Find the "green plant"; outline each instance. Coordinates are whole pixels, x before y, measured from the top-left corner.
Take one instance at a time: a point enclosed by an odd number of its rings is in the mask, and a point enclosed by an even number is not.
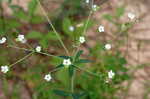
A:
[[[10,18],[4,17],[4,10],[1,6],[0,32],[2,36],[6,36],[8,40],[7,47],[22,50],[25,55],[24,57],[20,56],[12,55],[20,59],[15,62],[8,65],[10,69],[15,68],[16,72],[19,71],[19,75],[16,75],[14,71],[9,71],[7,76],[5,80],[3,80],[5,93],[7,94],[8,84],[7,79],[16,77],[26,82],[26,86],[32,89],[31,94],[31,98],[36,99],[58,99],[62,98],[83,99],[118,99],[117,93],[124,90],[124,87],[121,86],[122,82],[130,79],[130,76],[127,74],[128,70],[125,65],[127,64],[126,60],[121,54],[118,50],[115,51],[105,48],[105,43],[96,41],[97,42],[95,46],[91,48],[86,48],[90,55],[84,56],[86,57],[84,60],[83,50],[79,49],[82,43],[79,39],[81,37],[86,37],[86,30],[93,26],[95,22],[91,18],[93,11],[93,1],[88,5],[83,2],[80,0],[65,0],[61,7],[62,11],[58,14],[56,18],[52,18],[52,22],[49,18],[47,13],[39,0],[32,0],[28,5],[29,12],[24,11],[20,6],[14,5],[11,4],[11,0],[9,0],[9,6],[13,11],[13,16],[15,17]],[[116,33],[119,32],[117,35],[123,34],[127,35],[128,28],[131,28],[134,23],[130,22],[124,23],[119,23],[118,19],[124,14],[124,7],[119,7],[121,8],[117,8],[115,15],[105,14],[104,17],[106,19],[117,27]],[[46,31],[47,32],[33,29],[29,29],[25,37],[22,35],[20,35],[21,29],[24,25],[38,24],[42,24],[46,22],[47,20],[49,24],[42,27],[46,27]],[[1,65],[5,64],[13,58],[6,57],[0,57]],[[46,20],[41,16],[35,13],[38,4],[44,15]],[[13,99],[18,99],[20,98],[18,90],[14,90]],[[10,53],[15,50],[6,51],[2,49],[2,56],[11,55]],[[45,82],[41,76],[42,73],[49,75],[44,79],[47,81],[53,81],[51,82]],[[54,52],[52,54],[48,53],[48,49],[54,49]],[[36,48],[31,46],[33,41],[37,43]],[[23,47],[19,47],[22,45],[19,43],[25,43]],[[15,67],[16,63],[20,65],[20,67]],[[18,42],[14,39],[10,39],[17,37]],[[84,17],[88,15],[88,17],[85,21]],[[34,59],[28,59],[31,55]],[[31,43],[25,41],[27,40],[31,40]],[[66,66],[63,62],[67,60]],[[78,20],[79,15],[83,16]],[[32,64],[31,61],[35,61],[37,62]],[[61,46],[65,49],[63,51],[60,46]],[[111,76],[108,75],[111,70]],[[18,88],[19,85],[14,87]],[[84,3],[83,6],[80,5]],[[117,42],[120,44],[120,41]],[[58,56],[54,55],[57,54]]]

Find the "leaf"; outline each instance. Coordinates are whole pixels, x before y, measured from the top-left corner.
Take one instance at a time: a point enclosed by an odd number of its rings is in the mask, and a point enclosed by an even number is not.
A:
[[[82,93],[77,94],[79,93],[73,93],[72,95],[73,99],[79,99],[83,96],[87,94],[84,92]]]
[[[30,20],[32,24],[38,24],[44,22],[44,18],[41,16],[32,16],[32,18]]]
[[[13,0],[8,0],[8,3],[11,3],[12,1]]]
[[[74,66],[72,64],[71,67],[70,65],[68,69],[69,73],[69,76],[72,77],[74,73]]]
[[[7,23],[8,21],[7,26],[9,29],[16,28],[20,26],[21,26],[21,22],[20,24],[19,21],[15,20],[8,20]]]
[[[60,68],[65,66],[62,64],[58,64],[60,65],[56,66],[56,68]]]
[[[85,59],[81,59],[75,62],[76,63],[89,63],[93,62],[93,61]]]
[[[35,0],[31,0],[28,5],[29,16],[33,16],[34,13],[36,9],[37,5],[37,1]]]
[[[46,38],[42,38],[39,43],[40,43],[40,45],[44,48],[48,48],[49,43],[47,39]]]
[[[21,9],[21,7],[17,5],[9,5],[9,7],[13,10]]]
[[[104,13],[103,18],[111,22],[113,22],[113,16],[109,14],[105,14]]]
[[[32,39],[39,39],[43,37],[42,33],[37,31],[32,31],[27,34],[27,38]]]
[[[27,15],[22,8],[19,7],[15,5],[10,7],[12,8],[13,6],[13,14],[15,17],[24,21],[28,21],[28,16]]]
[[[69,59],[71,57],[67,56],[58,56],[61,58],[65,59]]]
[[[124,7],[119,7],[118,9],[117,7],[116,16],[118,19],[119,17],[120,19],[121,15],[122,17],[125,11]]]
[[[48,34],[46,36],[47,39],[52,40],[58,40],[58,38],[54,32],[52,31],[48,32]],[[61,36],[61,38],[62,38],[62,37]]]
[[[63,21],[63,27],[62,25],[63,29],[63,30],[65,33],[66,34],[71,36],[72,33],[71,32],[69,29],[70,26],[73,26],[71,24],[71,20],[70,22],[69,18],[65,18]]]
[[[79,50],[81,51],[78,51],[75,57],[75,61],[76,59],[77,61],[83,52],[83,50]]]
[[[84,23],[84,28],[83,28],[84,30],[86,26],[86,29],[88,29],[94,25],[94,21],[90,20],[89,19],[88,23],[86,19]],[[83,32],[83,31],[82,30],[82,32]]]
[[[54,93],[60,96],[70,96],[71,94],[67,92],[60,90],[53,90]]]

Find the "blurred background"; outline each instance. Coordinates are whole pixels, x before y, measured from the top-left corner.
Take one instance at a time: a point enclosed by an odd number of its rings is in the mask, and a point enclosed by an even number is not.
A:
[[[83,68],[96,73],[104,74],[105,76],[100,79],[92,76],[90,76],[83,71],[77,71],[75,83],[75,92],[80,93],[84,92],[86,94],[80,98],[73,98],[76,99],[150,99],[150,66],[149,62],[150,56],[150,35],[149,30],[150,14],[148,13],[150,9],[150,0],[89,0],[89,4],[84,0],[40,0],[40,2],[45,11],[44,12],[37,1],[38,0],[0,0],[0,38],[4,36],[9,38],[8,43],[0,45],[0,66],[7,64],[12,64],[29,53],[30,52],[8,47],[10,45],[28,49],[41,45],[42,47],[42,51],[58,56],[59,55],[65,55],[65,50],[63,50],[62,46],[45,16],[45,12],[46,12],[49,18],[62,39],[67,48],[72,55],[79,36],[83,34],[84,27],[91,11],[92,3],[98,6],[97,11],[93,12],[88,23],[86,33],[86,42],[80,47],[84,52],[82,57],[95,61],[92,63],[80,66]],[[66,69],[61,70],[52,74],[53,78],[53,82],[45,82],[43,79],[44,75],[55,68],[61,61],[57,59],[39,54],[34,54],[27,59],[13,66],[8,74],[6,75],[0,72],[0,99],[71,99],[71,97],[61,96],[58,95],[53,92],[54,89],[59,89],[69,91],[70,85],[69,87],[70,81]],[[18,34],[24,34],[27,39],[27,44],[22,44],[14,41]],[[108,84],[106,82],[107,78],[106,76],[109,70],[115,71],[116,75]],[[112,45],[112,49],[108,51],[104,50],[104,45],[108,43]],[[98,32],[99,25],[103,25],[105,28],[105,32],[103,33]],[[134,13],[136,18],[133,20],[128,19],[128,13]],[[73,31],[68,30],[70,26],[74,27]]]

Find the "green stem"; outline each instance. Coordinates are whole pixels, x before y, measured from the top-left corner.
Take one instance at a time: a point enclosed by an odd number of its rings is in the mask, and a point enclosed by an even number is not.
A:
[[[74,93],[74,83],[76,71],[75,70],[71,78],[71,92]]]
[[[87,28],[88,25],[93,12],[94,11],[91,11],[86,22],[83,32],[83,35],[85,35]],[[80,43],[75,52],[75,53],[72,54],[76,54],[79,50],[81,45]]]
[[[49,24],[52,28],[59,41],[65,50],[69,57],[69,52],[65,45],[64,44],[60,36],[53,25],[47,14],[47,13],[43,7],[40,1],[38,0],[37,1],[38,3],[43,12],[43,13],[47,20]]]
[[[20,62],[21,62],[27,58],[35,52],[31,52],[31,53],[25,56],[14,63],[8,66],[11,67],[15,65]]]
[[[24,48],[17,47],[15,46],[9,45],[6,47],[9,47],[21,50],[27,51],[31,52],[29,51],[34,52],[35,52],[40,54],[52,57],[59,58],[58,56],[52,55],[47,53],[41,52],[36,52],[35,50],[31,50]]]
[[[61,69],[63,67],[58,67],[60,68],[56,68],[49,72],[50,73],[56,72],[57,71]]]
[[[27,51],[31,52],[29,51],[33,51],[34,50],[30,50],[25,48],[21,48],[16,46],[10,45],[6,46],[12,48],[13,48],[21,50]]]

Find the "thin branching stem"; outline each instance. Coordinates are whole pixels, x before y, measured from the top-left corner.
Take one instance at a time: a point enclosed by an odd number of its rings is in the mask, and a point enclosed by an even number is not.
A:
[[[61,44],[65,50],[68,56],[69,56],[69,52],[65,45],[64,44],[60,36],[53,25],[47,14],[47,13],[43,7],[40,1],[38,0],[37,1],[38,3],[43,12],[43,13],[47,20],[49,24],[52,28],[54,32]]]
[[[31,52],[31,53],[25,56],[14,63],[8,66],[11,67],[15,65],[20,62],[21,62],[26,59],[34,53],[35,52]]]
[[[37,52],[34,50],[27,49],[25,48],[21,48],[16,46],[10,45],[6,46],[9,47],[21,50],[32,52],[34,52],[44,55],[52,57],[58,58],[60,57],[47,53],[41,52]]]
[[[81,35],[85,35],[89,22],[93,12],[92,9],[89,14],[88,18],[85,24],[84,31],[83,29],[83,34]],[[71,92],[74,93],[74,83],[76,71],[75,71],[72,76],[71,79]],[[76,50],[73,50],[73,54],[75,57],[80,48],[81,44],[78,45]],[[84,69],[80,68],[77,67],[79,66],[75,66],[76,68],[80,70],[85,71]],[[87,71],[86,72],[95,76],[95,74],[91,72]],[[92,1],[92,6],[93,4],[93,0]],[[74,61],[74,60],[73,59],[73,61]],[[96,76],[97,76],[97,75],[96,74]]]
[[[28,52],[33,51],[25,48],[21,48],[16,46],[10,45],[6,46],[12,48],[13,48],[26,51],[30,51]]]
[[[92,15],[93,11],[90,11],[90,13],[87,20],[83,31],[83,35],[85,35],[89,22]],[[76,50],[74,54],[75,55],[76,55],[80,48],[81,44],[80,43]]]
[[[56,68],[50,71],[49,73],[52,73],[57,71],[63,68],[61,67],[57,68]]]

